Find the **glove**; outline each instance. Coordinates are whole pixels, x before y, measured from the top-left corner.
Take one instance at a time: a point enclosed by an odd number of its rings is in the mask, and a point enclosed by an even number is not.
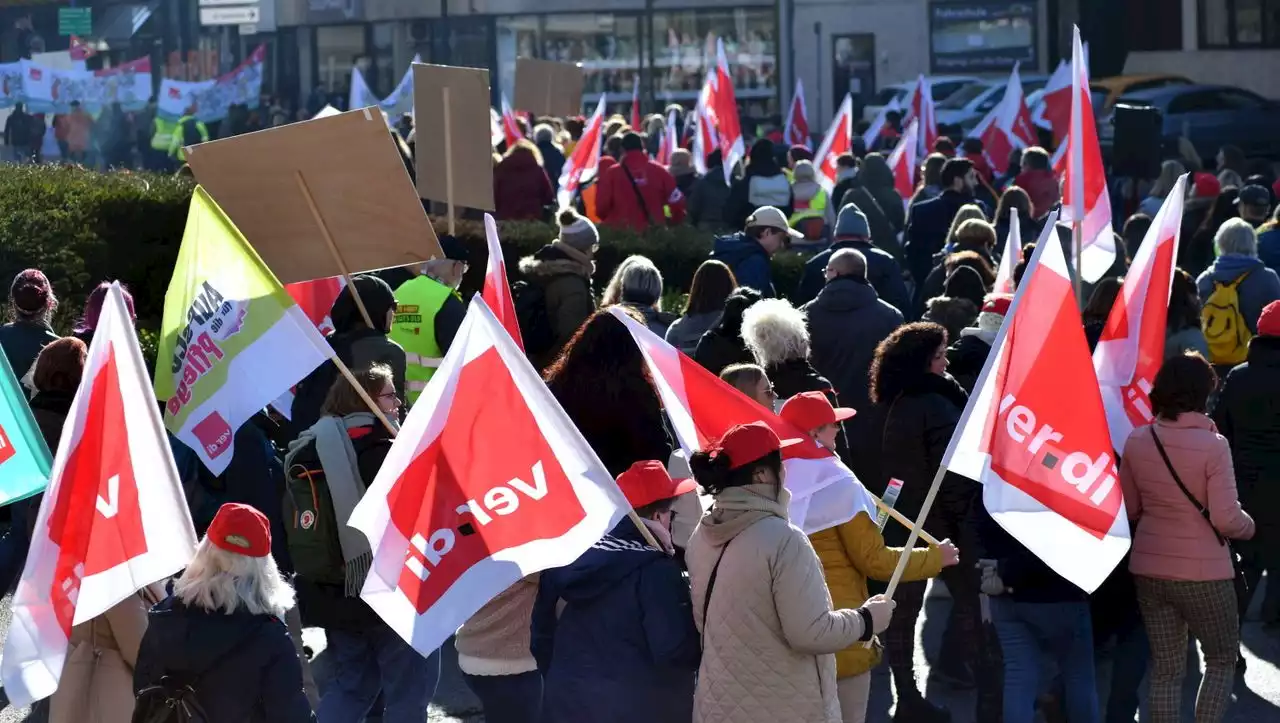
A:
[[[982,593],[991,596],[1003,594],[1009,591],[1006,587],[998,572],[998,564],[996,560],[987,559],[983,559],[978,561],[978,566],[981,571],[981,575],[980,588]]]
[[[892,612],[896,606],[896,602],[885,598],[881,595],[874,595],[861,606],[868,611],[872,620],[872,625],[874,633],[878,634],[884,631],[890,623]]]

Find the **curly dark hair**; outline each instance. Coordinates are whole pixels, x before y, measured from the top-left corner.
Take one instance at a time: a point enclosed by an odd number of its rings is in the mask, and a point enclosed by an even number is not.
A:
[[[1175,420],[1179,414],[1186,412],[1206,412],[1209,396],[1217,386],[1217,375],[1211,364],[1197,352],[1187,352],[1166,360],[1156,375],[1150,395],[1151,409],[1156,416],[1168,420]]]
[[[915,322],[899,327],[877,347],[870,371],[870,398],[873,403],[881,404],[890,402],[911,385],[913,381],[927,374],[932,357],[939,347],[947,345],[947,332],[941,325],[930,322]]]

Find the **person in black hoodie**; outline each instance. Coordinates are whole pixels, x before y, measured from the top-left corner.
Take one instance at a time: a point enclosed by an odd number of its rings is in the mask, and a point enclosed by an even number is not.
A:
[[[964,159],[950,159],[945,162],[941,175],[941,193],[935,198],[915,204],[911,208],[907,222],[904,239],[908,269],[917,285],[916,297],[917,307],[922,308],[925,297],[924,283],[933,265],[933,256],[944,248],[953,219],[961,206],[973,202],[976,178],[971,161]]]
[[[784,217],[789,218],[793,212],[793,198],[790,181],[777,162],[773,143],[768,138],[760,138],[752,145],[743,175],[732,183],[725,207],[725,223],[731,228],[743,228],[754,211],[765,206],[771,206],[781,210]]]
[[[830,199],[835,209],[840,209],[849,204],[857,206],[867,218],[870,230],[870,239],[878,247],[898,258],[902,252],[898,237],[898,230],[893,225],[877,200],[864,185],[863,173],[859,171],[857,158],[851,154],[843,154],[836,159],[837,182],[830,195]],[[901,211],[901,203],[899,198],[898,205]]]
[[[661,461],[639,461],[617,477],[618,484],[644,524],[664,549],[650,548],[632,520],[625,518],[571,565],[542,572],[533,611],[530,648],[544,678],[543,723],[606,721],[613,723],[637,723],[691,721],[695,680],[701,656],[699,635],[694,623],[690,591],[679,562],[673,557],[670,536],[671,504],[674,498],[696,489],[693,480],[672,481]]]
[[[726,299],[723,313],[718,323],[703,335],[698,342],[693,355],[695,361],[709,371],[717,376],[727,367],[734,364],[755,363],[755,358],[747,348],[741,336],[743,317],[746,310],[763,298],[759,291],[749,287],[739,286]]]
[[[138,718],[145,721],[165,708],[176,686],[188,685],[195,689],[195,698],[209,721],[261,723],[311,723],[315,719],[303,690],[301,667],[282,616],[294,603],[294,591],[281,576],[271,556],[271,534],[268,519],[252,507],[233,503],[222,506],[188,567],[173,584],[173,593],[151,610],[134,669],[134,688],[138,693]]]
[[[1013,298],[1010,294],[991,294],[986,297],[974,325],[961,330],[957,339],[947,349],[948,372],[971,395],[984,365]]]
[[[835,229],[834,242],[830,248],[817,254],[806,262],[801,281],[795,296],[796,303],[806,303],[816,297],[823,286],[825,270],[832,255],[842,249],[852,249],[860,252],[867,263],[866,278],[881,299],[905,314],[910,306],[910,296],[904,282],[900,265],[892,255],[873,244],[868,219],[857,205],[849,203],[840,208]]]

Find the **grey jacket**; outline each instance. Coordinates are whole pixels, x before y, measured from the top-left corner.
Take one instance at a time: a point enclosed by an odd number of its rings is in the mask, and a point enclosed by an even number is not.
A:
[[[717,323],[722,315],[720,311],[683,316],[674,321],[669,327],[665,336],[666,341],[676,347],[683,353],[692,357],[701,337]]]

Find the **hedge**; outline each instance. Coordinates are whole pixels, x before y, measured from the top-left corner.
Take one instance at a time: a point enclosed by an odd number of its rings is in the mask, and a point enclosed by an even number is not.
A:
[[[55,325],[65,332],[81,310],[86,294],[102,279],[119,279],[129,286],[134,295],[140,330],[158,329],[165,294],[182,236],[192,187],[190,180],[127,172],[100,173],[66,166],[0,166],[0,293],[5,293],[15,274],[26,267],[40,268],[48,275],[61,302]],[[595,282],[597,290],[603,289],[618,264],[632,253],[648,256],[662,270],[668,292],[686,293],[696,268],[711,252],[711,235],[689,227],[651,229],[643,234],[602,227]],[[500,222],[499,232],[512,281],[519,278],[517,259],[527,256],[555,237],[555,226],[534,222]],[[457,223],[457,235],[468,244],[471,254],[470,270],[463,286],[464,294],[480,288],[488,253],[482,222],[465,220]],[[775,283],[784,294],[797,288],[805,259],[797,253],[783,253],[773,260]],[[447,229],[444,219],[432,219],[439,234]]]

